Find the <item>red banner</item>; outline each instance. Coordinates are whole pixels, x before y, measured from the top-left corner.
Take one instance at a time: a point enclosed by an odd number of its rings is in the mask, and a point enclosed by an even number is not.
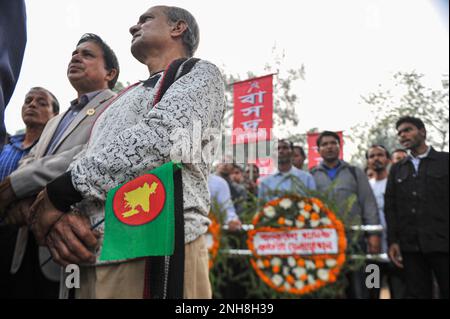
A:
[[[257,158],[256,161],[249,161],[249,164],[255,164],[259,169],[259,173],[261,177],[262,177],[273,174],[276,170],[277,166],[277,162],[275,164],[272,158]]]
[[[273,75],[268,75],[263,77],[255,78],[233,84],[234,98],[234,115],[232,144],[251,143],[259,141],[266,141],[271,140],[271,136],[270,130],[273,124],[272,118],[273,108]]]
[[[318,137],[321,133],[308,133],[307,135],[308,149],[308,169],[310,169],[318,165],[322,160],[322,159],[318,151],[317,142]],[[342,161],[343,157],[343,147],[344,143],[343,138],[343,132],[341,131],[335,133],[339,135],[340,141],[340,152],[339,157]]]

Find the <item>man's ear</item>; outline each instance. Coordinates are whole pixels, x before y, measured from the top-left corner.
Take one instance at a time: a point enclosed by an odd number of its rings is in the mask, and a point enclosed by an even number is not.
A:
[[[109,82],[116,77],[117,73],[117,70],[116,69],[112,69],[110,70],[109,70],[105,78],[106,81]]]
[[[425,140],[426,138],[426,134],[427,136],[426,132],[427,131],[423,128],[422,127],[419,131],[423,137]]]
[[[182,20],[180,20],[175,23],[172,24],[172,26],[171,35],[174,37],[180,37],[188,28],[188,26],[186,22]]]

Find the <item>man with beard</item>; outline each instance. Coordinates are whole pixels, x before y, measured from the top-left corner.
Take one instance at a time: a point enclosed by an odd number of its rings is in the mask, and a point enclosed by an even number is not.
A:
[[[317,189],[322,192],[328,192],[333,183],[334,187],[330,194],[330,199],[336,203],[338,207],[337,216],[342,216],[346,213],[344,222],[349,225],[379,225],[379,219],[377,207],[375,199],[365,174],[361,169],[353,166],[346,162],[339,159],[340,147],[340,138],[335,132],[325,131],[319,135],[317,142],[318,149],[323,161],[316,167],[311,170],[313,176],[317,185]],[[349,279],[350,283],[348,288],[347,295],[350,298],[365,299],[369,297],[369,293],[365,284],[365,279],[366,275],[363,269],[359,269],[349,274]],[[349,245],[359,246],[363,253],[378,254],[380,250],[380,237],[375,234],[370,234],[364,238],[360,238],[354,243],[350,242]],[[349,199],[353,196],[356,196],[356,200],[347,214],[346,210]]]
[[[387,149],[382,145],[372,145],[366,153],[366,157],[368,168],[374,172],[373,178],[369,179],[370,186],[371,186],[377,203],[380,221],[380,222],[384,229],[382,234],[381,253],[387,254],[388,250],[387,243],[387,233],[385,216],[384,211],[384,198],[388,176],[388,170],[387,168],[390,163],[390,155]],[[382,262],[378,264],[381,270],[381,279],[385,276],[387,277],[391,299],[400,299],[404,298],[406,286],[402,270],[395,266],[394,264]],[[371,290],[371,294],[374,299],[378,299],[380,291],[375,288]]]
[[[392,166],[388,180],[385,198],[385,210],[388,229],[389,255],[394,264],[404,269],[407,286],[407,298],[432,299],[432,272],[436,276],[442,298],[449,298],[449,196],[449,153],[437,151],[426,143],[427,132],[423,120],[408,116],[399,119],[396,124],[397,133],[401,144],[410,153],[407,157]]]
[[[258,198],[262,200],[269,200],[278,197],[284,192],[295,192],[301,194],[305,194],[306,189],[315,190],[316,188],[316,184],[311,174],[300,170],[294,167],[292,162],[294,151],[292,142],[282,139],[278,141],[278,170],[272,175],[268,176],[261,180],[258,191]]]

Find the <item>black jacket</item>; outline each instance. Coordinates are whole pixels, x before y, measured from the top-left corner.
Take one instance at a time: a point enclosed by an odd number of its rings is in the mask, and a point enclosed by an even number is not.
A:
[[[420,161],[418,175],[409,156],[391,167],[385,197],[385,212],[387,224],[389,244],[396,243],[400,244],[401,251],[410,252],[416,252],[420,251],[424,253],[437,252],[449,252],[449,152],[438,152],[431,148],[428,156]]]

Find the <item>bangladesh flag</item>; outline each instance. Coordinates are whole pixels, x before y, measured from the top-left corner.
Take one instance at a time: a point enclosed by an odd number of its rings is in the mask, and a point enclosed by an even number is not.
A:
[[[179,164],[169,162],[127,183],[120,185],[108,192],[105,208],[105,232],[100,261],[112,261],[151,256],[168,256],[174,254],[175,238],[175,207],[174,184],[174,173],[180,168]]]

